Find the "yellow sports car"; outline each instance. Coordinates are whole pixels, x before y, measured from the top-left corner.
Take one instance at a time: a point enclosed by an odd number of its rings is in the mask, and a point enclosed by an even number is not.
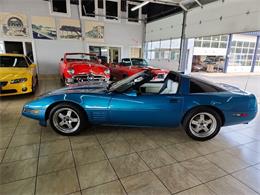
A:
[[[19,54],[0,54],[0,96],[18,95],[19,94],[31,93],[35,92],[38,82],[37,72],[36,68],[36,64],[32,63],[30,59],[26,56]]]

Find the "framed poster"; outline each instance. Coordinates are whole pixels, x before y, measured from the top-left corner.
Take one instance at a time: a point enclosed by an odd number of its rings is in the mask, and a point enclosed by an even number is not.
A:
[[[32,19],[32,28],[33,38],[36,39],[40,39],[55,40],[57,37],[57,33],[56,29],[55,20],[54,19],[50,17],[46,17],[32,16],[31,21]]]
[[[59,35],[61,39],[65,39],[76,40],[74,39],[78,40],[81,39],[82,35],[81,31],[80,22],[79,20],[69,19],[61,19],[59,22]]]
[[[3,35],[6,36],[24,37],[28,37],[29,35],[28,30],[28,26],[27,19],[26,15],[19,13],[1,13],[1,27]]]
[[[104,42],[104,23],[100,22],[90,21],[86,21],[85,24],[85,34],[86,40],[90,41],[91,42]]]

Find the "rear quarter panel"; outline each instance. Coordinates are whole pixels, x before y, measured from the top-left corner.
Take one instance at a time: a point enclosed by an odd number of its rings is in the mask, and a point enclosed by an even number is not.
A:
[[[221,111],[224,117],[224,126],[233,125],[235,124],[246,123],[250,121],[256,116],[257,110],[257,105],[255,96],[251,94],[237,94],[229,92],[217,92],[215,93],[192,94],[190,94],[185,96],[184,99],[184,105],[183,112],[186,113],[191,109],[196,107],[199,106],[210,106],[216,108],[220,111]],[[238,113],[246,113],[249,115],[245,117],[238,117],[234,115]]]

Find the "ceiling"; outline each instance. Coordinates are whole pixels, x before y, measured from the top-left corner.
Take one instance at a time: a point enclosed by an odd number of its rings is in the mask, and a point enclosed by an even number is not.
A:
[[[183,9],[179,6],[178,5],[181,1],[187,9],[195,8],[193,7],[198,7],[199,5],[196,1],[196,0],[149,0],[152,2],[141,8],[142,9],[142,13],[147,15],[147,22],[150,22],[161,18],[170,15],[183,11]],[[130,2],[136,2],[140,3],[144,1],[145,0],[121,0],[121,11],[126,11],[126,5],[127,1]],[[203,5],[216,1],[221,1],[219,0],[197,0],[203,7]],[[103,10],[103,1],[105,0],[98,0],[98,7]],[[70,0],[72,5],[73,4],[78,4],[78,0]],[[220,0],[223,1],[225,0]]]

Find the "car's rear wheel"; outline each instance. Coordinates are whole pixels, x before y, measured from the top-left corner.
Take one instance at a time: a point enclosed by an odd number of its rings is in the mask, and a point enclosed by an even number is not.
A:
[[[216,136],[220,130],[222,122],[221,123],[221,118],[217,112],[213,109],[208,107],[202,107],[200,108],[194,109],[189,112],[186,116],[183,121],[183,125],[186,132],[188,136],[195,140],[204,141],[208,140]]]
[[[72,104],[64,103],[60,104],[56,106],[51,110],[49,120],[50,118],[50,124],[53,129],[60,134],[65,135],[73,135],[77,134],[83,129],[86,127],[86,123],[87,119],[83,110],[79,108],[79,107]]]

